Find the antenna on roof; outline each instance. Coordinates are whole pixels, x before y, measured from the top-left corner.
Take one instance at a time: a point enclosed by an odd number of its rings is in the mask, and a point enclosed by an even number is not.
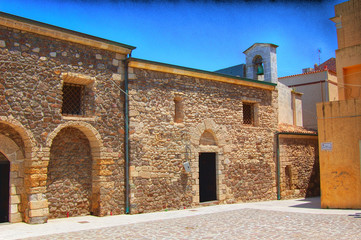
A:
[[[318,56],[319,64],[320,66],[320,58],[321,52],[321,48],[318,48],[317,50],[318,52]]]

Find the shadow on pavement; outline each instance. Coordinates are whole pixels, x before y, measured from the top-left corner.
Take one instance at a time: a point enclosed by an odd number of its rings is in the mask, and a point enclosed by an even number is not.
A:
[[[298,204],[290,206],[290,207],[299,208],[306,208],[317,209],[321,209],[320,198],[321,197],[316,197],[312,198],[308,198],[296,200],[300,202],[300,204]]]

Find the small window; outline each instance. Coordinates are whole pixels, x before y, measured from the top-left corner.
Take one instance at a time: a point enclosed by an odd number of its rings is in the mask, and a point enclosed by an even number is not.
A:
[[[64,83],[63,88],[63,97],[62,114],[65,115],[84,115],[83,105],[84,97],[84,85],[83,85]]]
[[[252,125],[254,125],[254,104],[250,103],[243,103],[243,124]]]
[[[184,115],[183,106],[183,102],[181,98],[177,97],[174,99],[175,107],[175,111],[174,122],[178,123],[182,123],[183,121]]]

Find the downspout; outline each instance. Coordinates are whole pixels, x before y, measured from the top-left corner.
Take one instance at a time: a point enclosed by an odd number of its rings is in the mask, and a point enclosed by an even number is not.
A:
[[[130,192],[129,179],[129,107],[128,86],[128,60],[130,58],[125,59],[125,67],[124,90],[125,94],[124,101],[124,119],[125,137],[124,141],[125,159],[125,213],[128,214],[130,213],[130,205],[129,196]]]
[[[326,102],[329,102],[329,94],[328,79],[328,71],[326,68],[325,73],[325,94]]]
[[[303,133],[285,132],[278,132],[278,131],[275,133],[276,137],[276,156],[277,174],[277,200],[281,200],[281,196],[280,179],[281,181],[280,174],[280,156],[279,139],[279,135],[288,135],[307,136],[318,136],[318,134],[307,133]]]
[[[280,158],[279,141],[279,136],[280,132],[276,132],[276,157],[277,173],[277,200],[279,200],[281,199],[280,192]]]

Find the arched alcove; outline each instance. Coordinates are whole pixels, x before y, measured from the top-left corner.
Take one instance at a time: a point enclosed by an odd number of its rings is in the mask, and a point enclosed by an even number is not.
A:
[[[98,179],[101,168],[99,165],[102,159],[110,158],[104,156],[103,144],[100,135],[94,127],[89,123],[78,121],[71,121],[60,125],[48,136],[46,143],[50,158],[48,170],[47,191],[47,197],[49,201],[49,212],[51,218],[61,217],[69,213],[70,216],[83,215],[100,215],[100,190],[102,182],[93,180]],[[60,185],[64,185],[64,183],[71,185],[78,185],[81,193],[78,197],[83,197],[84,201],[77,204],[70,204],[73,197],[69,196],[67,205],[62,208],[56,200],[51,198],[51,193]],[[83,174],[80,180],[74,172],[66,176],[65,173],[66,166],[62,164],[62,159],[70,159],[81,164],[80,168]],[[69,170],[73,170],[77,168],[77,164],[68,161]],[[69,142],[71,143],[69,147],[64,148]],[[58,177],[62,177],[61,181]],[[60,184],[56,183],[58,180]],[[77,210],[73,208],[78,208]]]
[[[49,218],[55,218],[73,216],[89,215],[91,211],[92,181],[92,161],[91,148],[88,139],[83,132],[76,128],[72,127],[68,127],[62,129],[53,140],[50,152],[50,158],[48,168],[48,175],[46,187],[47,188],[46,195],[49,205]]]

